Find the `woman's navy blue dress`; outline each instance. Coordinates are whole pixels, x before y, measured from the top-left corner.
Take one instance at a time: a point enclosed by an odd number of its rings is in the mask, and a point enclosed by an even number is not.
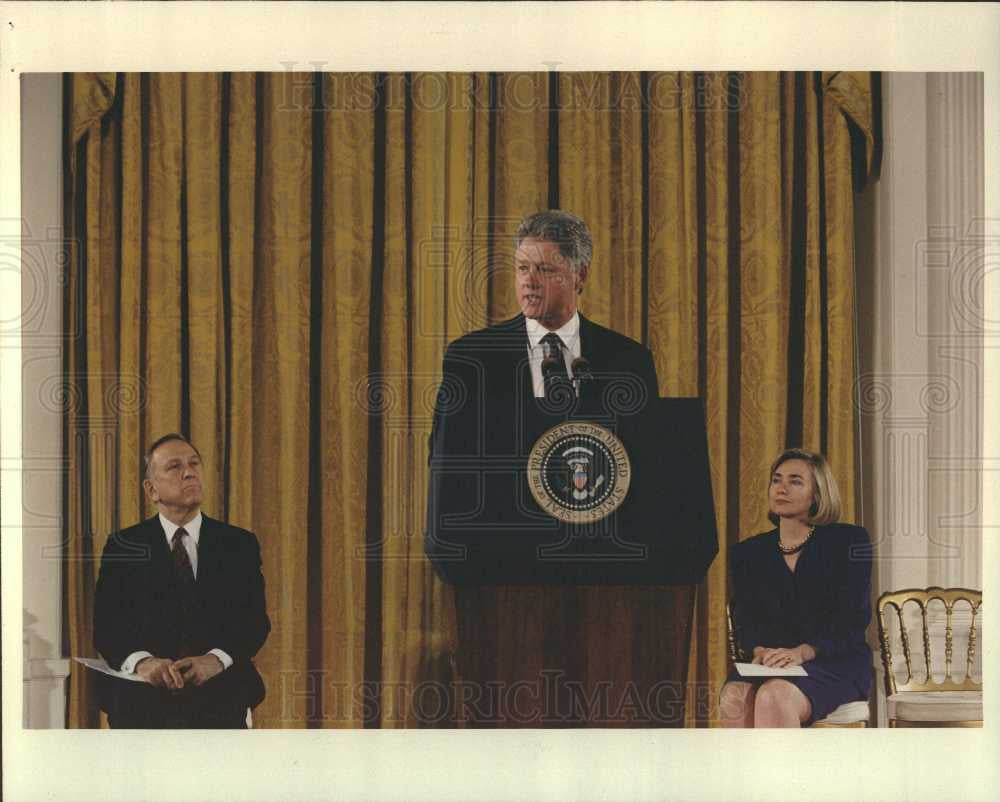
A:
[[[794,572],[788,566],[778,548],[778,529],[760,534],[732,546],[730,559],[734,591],[730,606],[738,644],[749,661],[755,646],[788,648],[807,643],[815,647],[816,658],[803,664],[808,677],[784,677],[803,691],[812,704],[812,714],[806,725],[823,718],[848,701],[867,700],[871,689],[873,672],[871,652],[864,636],[871,617],[870,584],[872,547],[865,528],[839,523],[818,527],[800,553]],[[727,679],[759,684],[768,678],[742,678],[733,670]]]

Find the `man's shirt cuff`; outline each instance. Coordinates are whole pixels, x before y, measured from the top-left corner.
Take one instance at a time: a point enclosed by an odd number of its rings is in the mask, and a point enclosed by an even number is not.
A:
[[[220,649],[215,648],[210,650],[207,654],[213,654],[220,660],[223,666],[223,670],[227,669],[232,666],[234,661],[227,653]]]
[[[124,673],[130,674],[135,673],[137,664],[144,658],[153,656],[150,652],[143,650],[142,650],[131,653],[123,662],[120,669]]]

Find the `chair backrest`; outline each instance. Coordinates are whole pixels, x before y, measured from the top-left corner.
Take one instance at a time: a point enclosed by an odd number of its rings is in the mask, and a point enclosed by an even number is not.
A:
[[[740,648],[731,612],[730,604],[727,601],[726,608],[727,639],[729,658],[732,663],[745,662],[748,660]]]
[[[878,599],[877,606],[880,649],[885,673],[887,694],[891,695],[900,692],[982,690],[981,675],[978,681],[973,677],[973,667],[976,655],[976,624],[981,608],[981,591],[963,588],[942,588],[934,586],[923,589],[909,589],[884,593]],[[922,679],[914,675],[912,650],[903,607],[907,605],[915,605],[919,611],[924,675]],[[906,667],[906,680],[898,680],[893,665],[894,652],[887,614],[891,616],[891,610],[895,611],[902,654]],[[953,650],[956,634],[966,639],[964,679],[957,683],[952,675]],[[932,600],[939,600],[945,611],[944,638],[934,637],[928,620]],[[944,682],[935,682],[932,667],[942,645],[944,650]],[[970,613],[968,617],[961,615],[961,628],[955,632],[955,605],[961,601],[960,610],[968,603]]]

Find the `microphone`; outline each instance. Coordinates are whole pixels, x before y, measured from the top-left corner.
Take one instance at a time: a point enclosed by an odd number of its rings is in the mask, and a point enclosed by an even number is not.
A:
[[[546,356],[541,363],[541,370],[543,378],[547,379],[554,373],[557,377],[559,374],[559,363],[561,360],[561,356]]]
[[[592,381],[594,377],[591,368],[590,362],[583,356],[575,358],[571,365],[571,369],[573,376],[573,381],[578,397],[581,395],[584,383]]]

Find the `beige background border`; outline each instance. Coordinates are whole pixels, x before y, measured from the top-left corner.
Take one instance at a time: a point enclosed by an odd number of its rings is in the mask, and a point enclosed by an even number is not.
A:
[[[37,799],[412,799],[987,799],[998,785],[996,628],[990,626],[984,657],[988,727],[981,731],[898,731],[775,733],[700,731],[550,732],[306,732],[198,733],[179,743],[177,736],[21,730],[20,625],[20,352],[6,339],[0,342],[3,628],[3,797],[12,800]],[[795,3],[369,4],[6,3],[0,10],[0,221],[19,218],[19,73],[27,71],[181,69],[185,70],[314,68],[337,69],[785,69],[984,70],[988,217],[1000,218],[996,131],[1000,131],[999,8],[985,4]],[[986,349],[985,456],[1000,460],[1000,349]],[[997,549],[990,535],[1000,526],[1000,498],[984,492],[984,577],[996,576]],[[0,321],[16,319],[20,305],[18,279],[5,270],[0,289]],[[994,276],[986,283],[987,319],[1000,320],[1000,289]]]

